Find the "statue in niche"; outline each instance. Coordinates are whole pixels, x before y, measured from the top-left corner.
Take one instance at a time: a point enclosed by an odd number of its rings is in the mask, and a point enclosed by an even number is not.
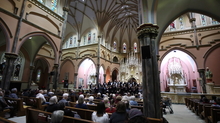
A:
[[[175,77],[174,84],[179,84],[179,80],[178,77]]]
[[[212,82],[212,79],[213,75],[211,71],[210,71],[208,67],[207,66],[205,73],[206,81],[208,82]]]

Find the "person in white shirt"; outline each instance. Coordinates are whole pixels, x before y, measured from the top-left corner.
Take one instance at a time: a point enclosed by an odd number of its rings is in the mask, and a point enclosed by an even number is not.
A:
[[[36,96],[36,98],[40,98],[41,99],[41,103],[44,104],[48,104],[50,103],[46,102],[46,100],[43,94],[43,90],[39,90],[39,92]]]
[[[93,122],[102,123],[109,123],[109,117],[107,113],[105,111],[105,104],[102,102],[101,102],[97,104],[97,111],[94,111],[92,114],[92,118]]]

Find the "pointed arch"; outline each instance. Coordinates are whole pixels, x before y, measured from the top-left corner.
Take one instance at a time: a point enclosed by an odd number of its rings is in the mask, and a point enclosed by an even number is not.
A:
[[[5,40],[6,46],[6,52],[10,52],[10,44],[11,46],[10,38],[13,38],[13,36],[11,32],[11,31],[8,26],[0,16],[0,29],[3,31],[6,41]]]

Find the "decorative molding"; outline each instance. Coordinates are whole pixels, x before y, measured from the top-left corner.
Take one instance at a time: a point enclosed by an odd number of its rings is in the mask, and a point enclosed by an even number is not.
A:
[[[39,8],[44,11],[58,20],[62,22],[64,21],[64,18],[59,15],[44,5],[38,1],[36,0],[27,0],[30,2],[35,5]]]

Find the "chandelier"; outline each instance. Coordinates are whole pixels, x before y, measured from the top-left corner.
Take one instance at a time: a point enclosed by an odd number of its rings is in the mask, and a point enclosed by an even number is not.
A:
[[[127,55],[127,59],[124,61],[123,59],[120,65],[121,74],[122,73],[126,73],[127,69],[130,69],[132,72],[135,68],[139,71],[137,72],[142,72],[142,65],[141,61],[138,57],[134,52],[132,52]]]

